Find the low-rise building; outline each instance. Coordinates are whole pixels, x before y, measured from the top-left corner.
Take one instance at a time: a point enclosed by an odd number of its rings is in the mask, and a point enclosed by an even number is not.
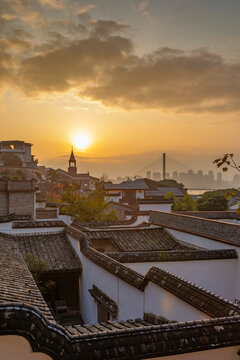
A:
[[[66,184],[74,184],[79,186],[80,187],[80,191],[85,192],[92,191],[96,189],[96,186],[99,180],[99,179],[90,175],[89,172],[85,173],[78,173],[77,170],[76,159],[73,151],[72,149],[71,154],[69,160],[69,164],[68,171],[63,170],[61,169],[57,169],[57,173],[59,177],[60,181]]]

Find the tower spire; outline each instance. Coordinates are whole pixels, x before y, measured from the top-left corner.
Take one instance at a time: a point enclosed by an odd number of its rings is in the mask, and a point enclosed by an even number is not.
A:
[[[77,173],[76,161],[75,156],[73,150],[73,145],[72,147],[71,153],[70,155],[69,162],[68,173],[72,176],[76,175]]]

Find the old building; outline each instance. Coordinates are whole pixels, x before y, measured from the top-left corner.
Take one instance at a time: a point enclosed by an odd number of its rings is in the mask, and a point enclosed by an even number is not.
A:
[[[0,179],[0,213],[1,215],[14,213],[18,215],[28,215],[34,218],[36,215],[35,197],[36,193],[36,185],[34,180],[28,181],[13,181]]]
[[[22,167],[27,168],[36,168],[37,166],[38,160],[34,160],[34,155],[31,154],[31,150],[32,144],[30,143],[26,143],[23,141],[16,140],[12,141],[1,141],[0,144],[0,158],[1,160],[1,155],[6,154],[12,154],[16,155],[21,159],[22,163]]]
[[[75,184],[79,186],[80,187],[80,191],[85,192],[92,191],[96,189],[96,186],[99,180],[98,178],[91,176],[88,171],[88,173],[78,173],[77,170],[76,158],[72,149],[69,161],[68,171],[67,172],[61,169],[57,169],[57,174],[59,175],[60,181],[66,184]]]
[[[134,227],[123,223],[108,225],[100,224],[92,225],[74,224],[68,227],[60,221],[29,221],[9,219],[9,225],[0,236],[0,354],[11,360],[17,358],[22,360],[30,356],[31,349],[38,354],[40,360],[109,359],[140,359],[203,360],[208,359],[235,360],[239,359],[240,339],[240,307],[235,299],[239,299],[239,275],[240,229],[239,225],[185,215],[173,214],[165,212],[153,211],[150,214],[151,224]],[[43,298],[26,265],[25,257],[28,252],[47,261],[46,278],[54,278],[56,286],[50,297]],[[71,317],[79,311],[83,322],[80,317]],[[72,315],[67,321],[63,317]]]

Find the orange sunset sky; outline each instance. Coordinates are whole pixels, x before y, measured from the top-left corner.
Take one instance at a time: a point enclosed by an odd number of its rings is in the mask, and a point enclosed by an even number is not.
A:
[[[66,168],[69,155],[75,137],[83,132],[89,136],[91,143],[84,151],[74,147],[77,158],[79,171],[88,171],[97,176],[106,173],[110,175],[134,175],[138,170],[159,157],[162,152],[196,170],[200,168],[206,170],[213,169],[212,161],[226,152],[239,153],[240,114],[240,42],[239,1],[149,0],[144,1],[134,0],[97,0],[93,1],[77,0],[0,0],[0,140],[23,140],[34,144],[33,151],[41,165]]]

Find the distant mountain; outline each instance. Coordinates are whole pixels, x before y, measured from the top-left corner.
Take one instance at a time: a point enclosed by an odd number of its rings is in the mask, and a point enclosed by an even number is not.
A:
[[[154,171],[161,172],[162,175],[163,169],[163,161],[162,156],[156,160],[147,165],[135,173],[137,174],[146,176],[146,173],[147,171],[156,172]],[[172,174],[173,171],[187,171],[191,168],[190,167],[169,157],[166,154],[166,172],[170,172]]]

